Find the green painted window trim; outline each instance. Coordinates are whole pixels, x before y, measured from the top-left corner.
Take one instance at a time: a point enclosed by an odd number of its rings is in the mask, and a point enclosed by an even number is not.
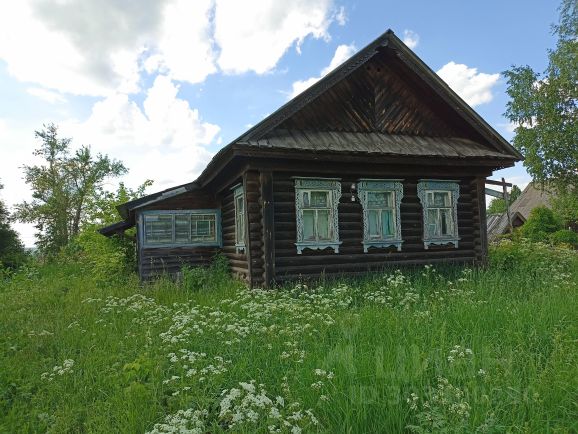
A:
[[[187,209],[185,210],[157,210],[141,211],[139,214],[139,243],[144,248],[196,247],[222,247],[221,220],[221,213],[220,209]],[[175,241],[176,236],[175,225],[175,215],[214,215],[215,219],[215,236],[214,240],[209,240],[186,242],[179,242]],[[171,216],[172,222],[172,238],[171,242],[156,243],[146,240],[146,217],[154,215],[159,216]],[[190,218],[189,225],[190,227]]]
[[[401,232],[400,204],[403,197],[403,184],[401,179],[359,179],[357,185],[358,196],[363,210],[363,241],[364,253],[367,253],[370,247],[379,248],[396,247],[398,251],[401,251],[403,242]],[[379,239],[370,239],[369,216],[370,209],[368,202],[369,193],[391,193],[393,196],[393,207],[388,207],[380,208],[381,211],[388,209],[393,210],[394,222],[394,228],[393,235]]]
[[[329,247],[333,249],[334,253],[339,253],[339,248],[341,244],[339,237],[338,204],[341,197],[341,183],[339,178],[305,178],[295,177],[295,194],[296,216],[296,225],[297,229],[296,242],[297,254],[302,254],[304,249],[321,250]],[[328,223],[331,236],[329,240],[324,240],[310,241],[304,239],[304,227],[303,216],[304,206],[302,198],[304,192],[312,192],[327,192],[329,204],[327,208],[319,208],[329,210],[329,216]]]
[[[457,211],[457,206],[459,195],[459,181],[455,180],[420,179],[418,183],[417,192],[419,198],[422,205],[423,213],[423,237],[424,249],[427,250],[432,245],[446,245],[453,244],[454,248],[458,249],[460,240],[459,233]],[[438,207],[431,207],[428,203],[427,198],[427,194],[434,192],[443,192],[450,193],[451,203],[452,233],[444,236],[428,236],[429,215],[428,210],[433,208],[438,209]]]
[[[244,253],[246,250],[246,225],[245,194],[244,187],[241,183],[232,188],[234,193],[235,224],[235,248],[237,253]],[[240,200],[242,208],[240,210],[238,204]]]

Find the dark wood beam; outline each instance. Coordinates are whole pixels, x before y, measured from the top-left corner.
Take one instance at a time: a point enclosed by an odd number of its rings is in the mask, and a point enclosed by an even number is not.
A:
[[[273,175],[271,171],[261,171],[260,176],[263,223],[263,244],[264,266],[264,286],[268,288],[275,283],[275,248],[274,213],[273,180]]]

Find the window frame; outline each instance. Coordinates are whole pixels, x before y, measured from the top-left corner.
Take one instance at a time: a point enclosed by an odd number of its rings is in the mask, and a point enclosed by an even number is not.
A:
[[[401,231],[401,226],[400,205],[403,198],[403,179],[359,179],[357,183],[357,192],[363,211],[363,238],[362,242],[364,250],[367,254],[370,247],[380,248],[395,247],[401,252],[403,241]],[[383,237],[378,239],[370,238],[369,213],[374,210],[380,210],[380,216],[384,210],[393,210],[394,228],[393,235]],[[369,207],[369,193],[391,193],[393,197],[391,207],[373,208]]]
[[[139,212],[139,239],[140,245],[144,248],[190,247],[222,247],[221,214],[220,209],[186,209],[182,210],[148,210]],[[215,235],[214,240],[207,240],[184,242],[176,242],[176,226],[175,221],[177,215],[182,215],[184,214],[188,215],[189,239],[191,238],[191,221],[190,216],[195,215],[214,215]],[[146,217],[154,215],[170,215],[172,220],[172,242],[152,243],[146,239]]]
[[[247,236],[246,223],[246,209],[245,192],[243,184],[238,184],[231,188],[233,191],[234,213],[235,212],[234,218],[235,224],[235,245],[236,253],[242,253],[246,252],[246,240]],[[238,204],[238,200],[241,200],[243,208],[241,212],[239,212],[237,204]],[[241,222],[237,221],[239,217],[243,220]],[[242,231],[238,231],[240,227],[242,227]]]
[[[297,254],[302,254],[304,249],[321,250],[329,247],[333,249],[334,253],[339,253],[339,247],[342,243],[339,239],[339,230],[338,207],[339,201],[341,197],[341,182],[340,178],[316,178],[293,177],[295,184],[295,202],[296,224],[296,240],[295,245],[297,249]],[[331,236],[329,240],[315,240],[313,241],[304,239],[304,229],[303,212],[308,210],[326,210],[329,212],[328,223],[328,229]],[[311,198],[311,192],[327,192],[328,206],[323,208],[309,207],[305,208],[302,199],[305,192],[309,193]]]
[[[458,249],[460,240],[459,233],[457,210],[458,201],[460,193],[459,191],[460,185],[458,180],[440,180],[420,179],[417,188],[418,197],[422,205],[423,233],[424,250],[428,250],[431,245],[444,245],[453,244],[454,248]],[[451,217],[452,233],[446,235],[434,236],[430,236],[428,231],[429,221],[429,210],[436,209],[443,209],[451,209],[450,215]],[[430,206],[427,199],[429,193],[449,193],[451,203],[449,207]]]

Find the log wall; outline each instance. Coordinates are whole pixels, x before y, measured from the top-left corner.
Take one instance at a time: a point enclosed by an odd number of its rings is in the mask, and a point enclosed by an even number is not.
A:
[[[249,271],[247,255],[247,249],[245,252],[237,253],[235,245],[235,216],[234,193],[231,188],[242,181],[240,178],[223,190],[221,202],[222,231],[223,237],[223,246],[221,250],[222,254],[228,259],[232,274],[241,279],[247,281],[249,280]]]
[[[402,200],[400,210],[402,238],[404,242],[400,253],[394,248],[379,249],[371,247],[368,253],[363,253],[363,219],[361,203],[351,201],[351,185],[364,175],[342,177],[342,196],[338,207],[339,213],[339,235],[342,242],[338,255],[332,249],[318,250],[305,249],[299,256],[295,248],[296,232],[294,181],[288,173],[275,173],[273,181],[275,250],[275,275],[278,282],[323,274],[332,275],[359,273],[381,269],[387,266],[439,263],[472,263],[482,261],[485,257],[485,248],[480,231],[480,209],[485,209],[484,197],[479,197],[479,179],[474,177],[461,177],[460,182],[460,195],[458,201],[458,233],[461,238],[457,249],[452,246],[431,246],[425,251],[422,240],[423,228],[422,206],[417,195],[417,180],[427,176],[411,177],[404,177],[404,196]]]

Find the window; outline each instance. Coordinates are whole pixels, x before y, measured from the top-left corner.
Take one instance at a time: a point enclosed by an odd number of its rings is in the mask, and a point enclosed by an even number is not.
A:
[[[459,185],[457,181],[425,180],[421,180],[418,184],[418,196],[422,204],[423,210],[423,233],[424,248],[427,250],[430,245],[442,245],[453,244],[457,249],[459,240],[458,234],[457,215],[457,202],[459,195]]]
[[[162,247],[195,245],[212,246],[220,246],[220,210],[186,210],[184,211],[168,210],[166,211],[147,211],[143,212],[142,226],[142,242],[145,247]]]
[[[246,247],[245,242],[245,197],[244,192],[243,185],[238,185],[233,188],[234,193],[235,215],[235,245],[237,253],[244,252]]]
[[[301,254],[304,248],[319,249],[332,248],[337,254],[340,246],[338,231],[338,205],[341,194],[341,185],[339,179],[327,179],[295,178],[296,202],[297,237],[297,253]]]
[[[368,252],[369,247],[383,248],[392,246],[396,247],[400,251],[403,242],[401,238],[400,213],[400,204],[403,197],[403,186],[400,180],[380,180],[360,179],[357,185],[358,195],[363,208],[363,221],[364,233],[363,240],[364,252]]]

